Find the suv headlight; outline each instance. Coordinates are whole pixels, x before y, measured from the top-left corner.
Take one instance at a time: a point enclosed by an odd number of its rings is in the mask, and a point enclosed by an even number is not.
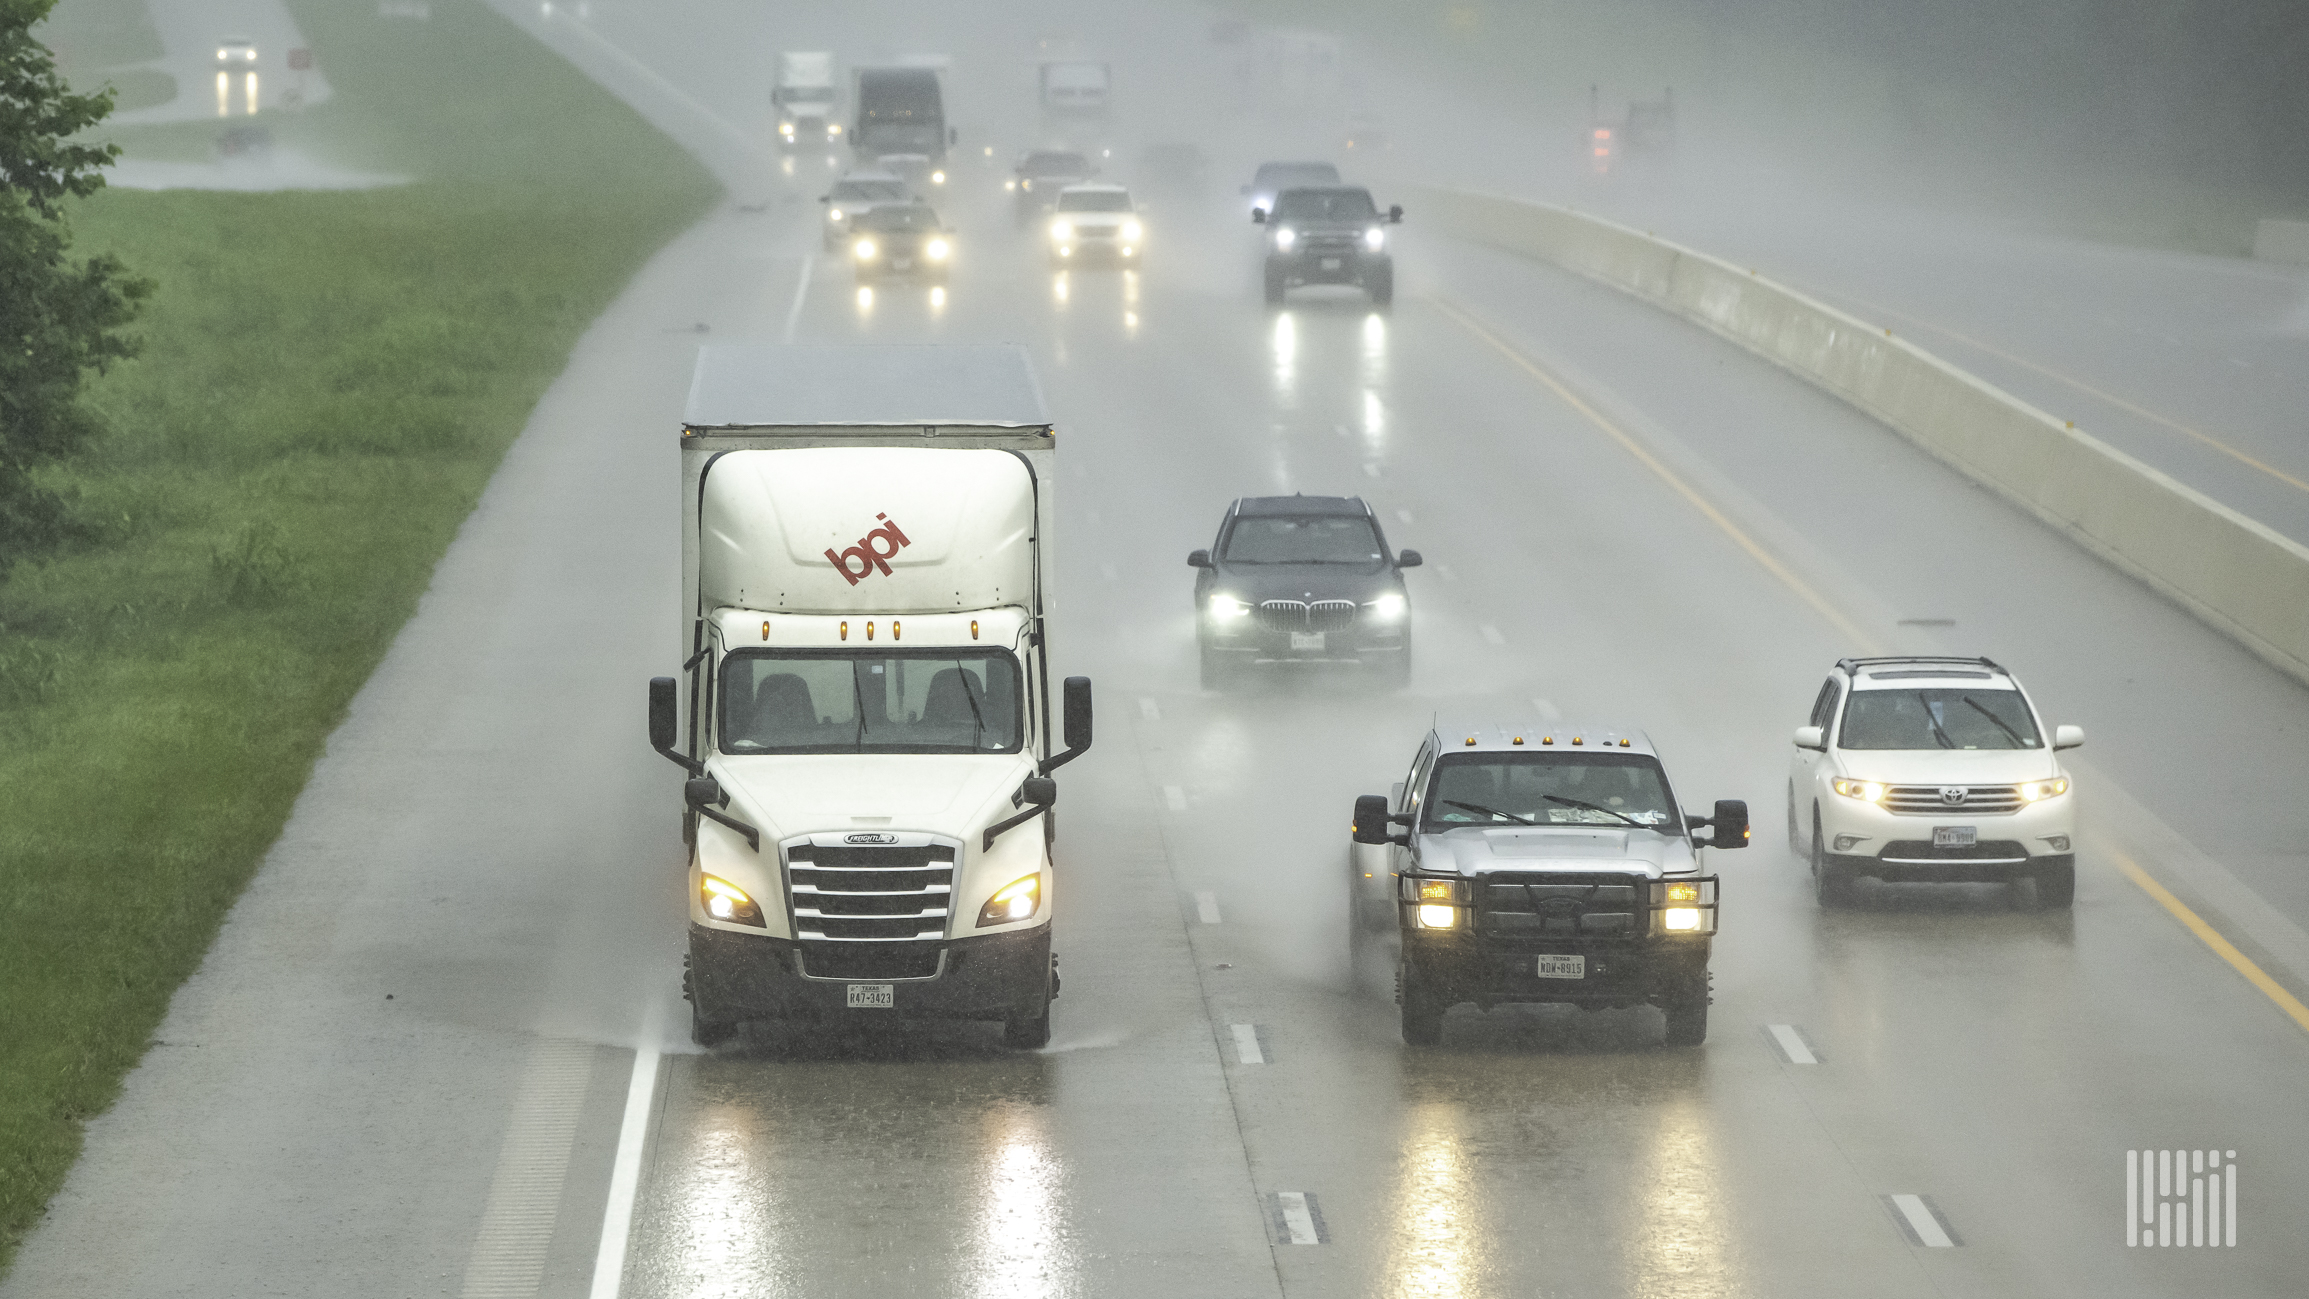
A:
[[[766,928],[759,905],[742,889],[713,875],[700,873],[700,901],[707,914],[715,920]]]
[[[1365,248],[1369,251],[1376,252],[1381,251],[1384,245],[1385,233],[1381,227],[1373,226],[1365,232],[1363,240]]]
[[[1250,605],[1230,595],[1218,594],[1210,597],[1207,608],[1214,619],[1224,621],[1247,616],[1250,611]]]
[[[942,261],[949,255],[950,247],[944,239],[931,239],[926,246],[925,252],[928,259],[934,261]]]
[[[976,923],[978,927],[1029,919],[1035,915],[1039,906],[1040,878],[1038,873],[1023,877],[998,890],[982,908]]]
[[[1888,791],[1884,783],[1841,778],[1835,778],[1831,783],[1834,792],[1840,795],[1872,803],[1880,803]]]
[[[853,251],[858,260],[865,261],[874,259],[878,251],[872,240],[868,239],[860,239],[855,243]]]
[[[2069,787],[2069,782],[2065,777],[2046,780],[2022,783],[2018,787],[2018,794],[2024,802],[2035,802],[2065,794]]]
[[[1375,621],[1390,622],[1400,619],[1407,611],[1407,602],[1403,594],[1391,592],[1382,595],[1366,605]]]
[[[1296,244],[1296,232],[1288,227],[1277,229],[1274,234],[1274,242],[1277,250],[1287,252]]]

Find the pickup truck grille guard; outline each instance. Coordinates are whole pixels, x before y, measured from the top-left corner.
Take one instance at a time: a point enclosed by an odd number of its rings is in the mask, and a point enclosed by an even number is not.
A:
[[[1526,940],[1559,942],[1566,938],[1637,940],[1658,937],[1706,936],[1715,933],[1719,876],[1682,876],[1659,880],[1631,872],[1493,872],[1469,878],[1475,914],[1472,928],[1477,937],[1520,945]],[[1669,908],[1699,912],[1696,928],[1670,932],[1664,920]],[[1669,901],[1670,885],[1696,885],[1697,898]]]

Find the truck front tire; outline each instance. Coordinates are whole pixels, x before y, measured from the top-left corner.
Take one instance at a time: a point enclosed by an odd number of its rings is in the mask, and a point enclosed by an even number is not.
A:
[[[683,981],[684,995],[692,1007],[692,1037],[695,1044],[704,1047],[718,1046],[734,1036],[739,1026],[738,1021],[716,1018],[701,1005],[694,975],[689,968],[689,959],[685,956]]]
[[[1665,1021],[1664,1045],[1671,1047],[1689,1047],[1701,1045],[1706,1038],[1709,1002],[1709,980],[1704,970],[1677,999],[1662,1004]]]

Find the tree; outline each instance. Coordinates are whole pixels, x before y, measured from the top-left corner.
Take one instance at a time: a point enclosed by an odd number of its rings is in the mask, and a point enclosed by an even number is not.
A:
[[[106,184],[100,170],[120,152],[116,145],[76,142],[72,137],[110,114],[114,93],[74,94],[55,70],[52,53],[32,38],[31,27],[46,17],[56,0],[0,0],[0,578],[14,561],[53,547],[68,534],[66,503],[35,480],[36,470],[69,454],[97,431],[97,420],[78,403],[85,375],[137,354],[137,340],[120,332],[133,319],[153,288],[108,253],[77,261],[66,256],[71,242],[63,205],[68,198],[86,198]]]

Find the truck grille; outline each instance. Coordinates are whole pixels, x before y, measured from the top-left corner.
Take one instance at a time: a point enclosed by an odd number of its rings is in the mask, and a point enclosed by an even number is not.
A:
[[[1494,873],[1481,877],[1477,899],[1479,930],[1505,937],[1568,935],[1598,937],[1633,936],[1643,932],[1638,920],[1648,912],[1647,878],[1622,873],[1584,874],[1550,873]]]
[[[897,843],[865,846],[842,841],[852,836],[820,836],[784,844],[788,897],[795,938],[806,941],[853,942],[933,942],[946,937],[958,846],[923,835],[887,835]]]
[[[1257,622],[1263,630],[1279,633],[1340,631],[1353,627],[1358,604],[1348,600],[1324,600],[1309,602],[1293,600],[1268,600],[1257,607]]]
[[[1953,815],[2001,815],[2016,812],[2023,803],[2016,785],[1977,786],[1893,785],[1888,788],[1882,805],[1895,814],[1944,816]],[[1944,797],[1944,790],[1961,790],[1963,796],[1955,802]]]

